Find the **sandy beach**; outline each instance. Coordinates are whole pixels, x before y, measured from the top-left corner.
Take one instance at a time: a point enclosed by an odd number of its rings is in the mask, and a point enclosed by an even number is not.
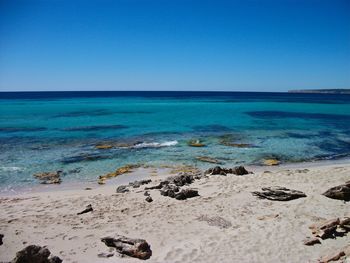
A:
[[[262,167],[248,167],[254,173],[241,176],[233,175],[211,175],[195,181],[188,187],[198,190],[199,196],[183,200],[179,200],[161,195],[157,189],[148,191],[154,202],[145,202],[144,188],[156,185],[168,175],[150,176],[152,183],[136,188],[130,188],[130,192],[116,194],[116,185],[109,183],[103,187],[97,185],[90,190],[74,189],[20,194],[0,197],[0,234],[4,234],[3,243],[0,247],[0,261],[7,262],[15,257],[16,252],[31,244],[46,246],[52,254],[59,257],[65,262],[139,262],[140,258],[122,257],[112,248],[107,247],[100,239],[107,236],[122,235],[127,237],[144,239],[151,245],[152,255],[147,262],[316,262],[322,257],[334,253],[350,243],[350,236],[346,235],[332,239],[321,240],[321,244],[307,246],[302,242],[308,237],[313,237],[309,226],[323,220],[350,216],[349,203],[320,195],[329,188],[342,184],[350,180],[350,164],[348,160],[342,163],[317,165],[313,164],[300,164],[292,166]],[[282,186],[304,192],[308,197],[289,201],[275,201],[259,199],[251,193],[270,186]],[[76,215],[90,203],[94,211],[79,215]],[[108,258],[97,257],[99,253],[114,254]]]

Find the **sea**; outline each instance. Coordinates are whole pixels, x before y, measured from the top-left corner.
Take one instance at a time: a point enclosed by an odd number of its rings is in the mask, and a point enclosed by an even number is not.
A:
[[[96,181],[99,176],[112,171],[125,164],[137,164],[157,167],[189,165],[204,169],[217,165],[203,161],[203,157],[219,162],[221,166],[231,167],[237,165],[261,165],[265,159],[277,159],[282,163],[291,163],[350,158],[350,95],[332,94],[276,93],[250,92],[161,92],[157,91],[141,92],[101,92],[0,92],[0,191],[8,191],[16,187],[28,187],[38,185],[38,181],[32,175],[36,173],[62,170],[64,175],[63,179],[65,183]]]

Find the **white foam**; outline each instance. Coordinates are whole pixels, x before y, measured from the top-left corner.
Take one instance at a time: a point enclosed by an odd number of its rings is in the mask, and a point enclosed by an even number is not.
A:
[[[2,166],[1,168],[0,166],[0,170],[5,171],[23,171],[24,169],[20,167],[11,166],[9,167]]]
[[[152,148],[167,147],[174,146],[178,144],[178,141],[174,140],[175,141],[167,141],[162,143],[154,142],[150,143],[144,142],[137,144],[131,147],[132,148]]]

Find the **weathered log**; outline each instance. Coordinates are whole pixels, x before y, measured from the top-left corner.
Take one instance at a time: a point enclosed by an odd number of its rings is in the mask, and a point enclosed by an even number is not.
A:
[[[116,251],[121,254],[145,260],[150,258],[152,254],[152,252],[149,244],[143,239],[134,239],[119,235],[114,236],[116,237],[106,237],[101,239],[101,241],[105,243],[108,247],[112,247],[116,248]]]
[[[253,195],[256,196],[261,199],[266,199],[274,201],[287,201],[304,197],[306,197],[305,193],[302,192],[297,190],[288,189],[284,187],[274,186],[276,187],[270,187],[262,188],[262,192],[256,191],[252,192]]]

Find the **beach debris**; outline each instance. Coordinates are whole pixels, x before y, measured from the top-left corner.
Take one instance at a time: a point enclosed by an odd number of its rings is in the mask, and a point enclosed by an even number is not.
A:
[[[321,244],[321,242],[318,238],[314,237],[315,238],[308,238],[303,241],[304,245],[311,246],[315,245],[316,244]]]
[[[101,252],[103,253],[99,253],[97,256],[100,258],[108,258],[114,256],[114,253],[107,253]]]
[[[262,188],[262,192],[256,191],[252,192],[253,195],[256,196],[261,199],[266,199],[274,201],[287,201],[296,199],[301,198],[306,196],[303,192],[296,190],[289,189],[284,187],[276,186],[272,187],[268,187]]]
[[[210,217],[206,215],[202,215],[196,218],[199,221],[204,221],[208,223],[208,225],[213,226],[214,226],[218,227],[222,229],[226,229],[232,226],[232,223],[229,221],[219,216]]]
[[[269,166],[275,166],[280,164],[280,161],[276,159],[265,159],[264,161],[263,159],[263,164]]]
[[[349,181],[345,183],[345,184],[330,188],[325,192],[321,195],[323,195],[329,198],[334,199],[348,201],[350,201],[350,181]]]
[[[203,147],[207,146],[198,139],[193,139],[191,140],[190,140],[187,142],[188,146],[195,147]]]
[[[249,172],[242,166],[237,166],[233,168],[222,168],[219,166],[217,166],[213,168],[209,168],[209,169],[205,171],[205,174],[216,175],[225,175],[229,174],[242,175],[249,174]]]
[[[116,237],[105,237],[100,240],[104,243],[109,247],[114,247],[118,253],[132,257],[133,257],[145,260],[150,258],[152,254],[152,251],[149,244],[148,244],[146,240],[142,239],[134,239],[119,235],[114,236]]]
[[[94,146],[96,147],[94,148],[102,150],[111,149],[113,148],[113,145],[107,144],[99,144]]]
[[[77,215],[80,215],[86,213],[94,211],[93,210],[92,205],[90,204],[88,205],[87,205],[85,209],[82,211],[77,213]]]
[[[44,263],[61,263],[62,261],[59,257],[55,256],[49,257],[51,253],[46,247],[43,247],[35,245],[30,245],[28,246],[22,250],[16,253],[16,257],[10,262],[13,263],[27,263],[31,262]]]
[[[59,184],[61,183],[61,179],[60,177],[63,172],[60,170],[53,172],[49,172],[37,173],[33,175],[36,178],[41,181],[41,184]]]
[[[350,231],[350,217],[346,217],[342,218],[338,218],[327,220],[311,225],[309,228],[314,236],[315,237],[323,239],[334,238],[337,236],[342,236],[348,232]]]
[[[119,186],[118,186],[116,190],[117,193],[124,193],[129,192],[129,189],[127,187],[129,186],[123,185]]]
[[[140,167],[140,165],[136,164],[129,164],[118,168],[116,171],[100,176],[99,175],[98,184],[105,184],[105,181],[108,179],[119,176],[120,175],[133,172],[133,170]]]
[[[145,200],[148,202],[152,202],[153,200],[151,196],[147,196]]]
[[[145,179],[145,180],[136,181],[132,182],[129,183],[129,186],[132,186],[134,188],[138,188],[143,185],[148,184],[153,181],[149,179]]]
[[[4,235],[2,234],[0,234],[0,247],[3,243],[3,241]]]
[[[214,158],[206,156],[197,156],[196,159],[197,160],[204,162],[212,163],[217,164],[221,164],[223,163],[218,160]]]
[[[347,245],[338,251],[333,254],[326,256],[325,256],[318,260],[319,263],[326,263],[334,261],[338,261],[343,260],[340,262],[346,262],[345,260],[348,258],[350,258],[350,245]]]

